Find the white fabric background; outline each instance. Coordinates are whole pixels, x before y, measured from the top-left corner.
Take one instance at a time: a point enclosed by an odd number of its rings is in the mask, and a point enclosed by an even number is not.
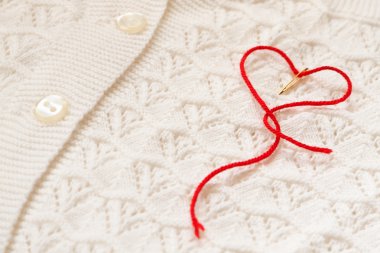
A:
[[[2,114],[0,121],[1,200],[4,204],[0,210],[1,246],[8,252],[295,252],[380,252],[380,216],[379,211],[380,165],[379,38],[379,7],[375,1],[318,1],[172,1],[167,3],[158,1],[53,1],[4,1],[0,3],[1,36],[0,89]],[[272,45],[282,49],[292,58],[298,68],[331,65],[341,68],[348,73],[354,84],[353,95],[342,105],[316,109],[292,109],[280,113],[279,118],[284,132],[306,143],[333,148],[332,155],[316,154],[283,142],[272,157],[257,165],[224,173],[209,184],[201,195],[196,212],[207,230],[198,241],[194,236],[189,217],[190,200],[196,184],[212,170],[226,163],[255,156],[267,148],[274,138],[262,124],[263,112],[251,97],[239,74],[238,64],[244,51],[256,45]],[[286,96],[277,96],[278,88],[291,79],[290,71],[280,58],[273,54],[259,53],[250,57],[249,74],[255,86],[271,106],[302,99],[326,99],[339,96],[344,90],[344,82],[338,75],[321,73],[307,78]],[[34,120],[30,110],[40,97],[55,92],[63,94],[71,104],[71,115],[63,122],[55,126],[41,126]],[[128,11],[138,11],[147,15],[149,26],[146,32],[136,37],[118,32],[113,17]]]

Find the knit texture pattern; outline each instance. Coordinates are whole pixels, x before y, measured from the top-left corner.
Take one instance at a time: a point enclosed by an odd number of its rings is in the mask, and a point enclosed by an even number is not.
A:
[[[68,142],[46,169],[46,173],[27,197],[27,209],[21,213],[6,251],[17,253],[173,252],[240,252],[303,252],[380,252],[380,246],[380,109],[379,20],[374,18],[370,22],[345,15],[336,15],[327,9],[322,1],[246,1],[242,0],[194,1],[171,0],[168,4],[161,20],[149,43],[132,65],[118,78],[76,128]],[[347,103],[327,108],[306,108],[283,110],[278,116],[283,132],[307,144],[332,148],[334,153],[328,155],[311,152],[282,141],[274,156],[258,164],[226,172],[211,181],[203,191],[197,205],[197,215],[206,228],[199,241],[194,237],[189,214],[189,203],[195,187],[204,176],[221,165],[255,156],[265,150],[274,138],[262,124],[263,112],[250,95],[240,76],[239,61],[244,51],[256,45],[273,45],[285,51],[299,69],[324,65],[336,66],[348,73],[355,88]],[[292,79],[290,68],[277,56],[264,51],[248,57],[247,72],[253,84],[271,107],[290,101],[337,98],[345,90],[344,81],[338,75],[323,72],[307,77],[286,95],[278,96],[278,88]],[[18,73],[33,72],[34,61],[39,61],[48,39],[37,36],[39,29],[51,29],[38,26],[34,32],[27,33],[25,41],[18,31],[8,31],[0,36],[3,45],[1,55],[5,61],[0,62],[1,96],[10,97],[6,79],[25,78]],[[57,32],[87,15],[82,5],[59,8],[64,1],[42,6],[48,9],[33,12],[27,22],[36,22],[41,18],[62,18],[53,22]],[[20,13],[21,2],[16,1],[0,5],[2,9],[16,8],[9,13]],[[114,16],[100,17],[98,22],[111,22]],[[56,40],[61,33],[52,33]],[[29,18],[20,14],[19,20]],[[17,47],[9,46],[11,39]]]

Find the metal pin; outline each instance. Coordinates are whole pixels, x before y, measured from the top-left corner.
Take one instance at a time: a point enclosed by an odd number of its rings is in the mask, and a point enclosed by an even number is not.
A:
[[[283,86],[279,93],[279,95],[283,94],[285,92],[297,83],[302,77],[299,77],[300,74],[308,70],[308,68],[306,68],[301,71],[295,76],[293,78],[287,85]]]

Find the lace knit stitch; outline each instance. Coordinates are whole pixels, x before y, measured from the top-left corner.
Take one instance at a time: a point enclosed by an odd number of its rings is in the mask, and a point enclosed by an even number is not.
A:
[[[72,125],[73,132],[61,130],[60,135],[70,135],[69,140],[46,166],[25,199],[26,204],[17,216],[16,224],[0,234],[6,251],[19,253],[90,252],[380,252],[380,205],[377,200],[380,192],[380,128],[379,48],[379,17],[375,11],[364,19],[344,7],[339,13],[319,1],[200,1],[168,1],[164,14],[162,5],[146,10],[155,14],[157,21],[162,16],[155,31],[151,21],[151,38],[142,38],[147,46],[130,66],[115,70],[120,57],[109,63],[99,75],[100,83],[112,80],[111,76],[123,71],[101,97],[95,97],[89,113]],[[194,187],[207,173],[221,165],[261,153],[273,141],[273,137],[262,124],[262,112],[250,96],[239,74],[239,59],[246,49],[258,44],[269,44],[284,49],[298,67],[336,66],[349,72],[355,87],[349,103],[339,105],[340,110],[316,109],[294,109],[285,111],[278,117],[284,132],[306,143],[334,148],[333,155],[311,153],[285,143],[281,144],[281,152],[257,165],[229,172],[216,178],[202,191],[197,212],[207,229],[201,240],[195,239],[188,214],[188,207]],[[128,10],[135,1],[105,5],[74,2],[17,2],[0,2],[0,21],[17,13],[19,30],[2,32],[3,47],[1,55],[5,62],[0,63],[2,110],[16,112],[21,109],[6,107],[20,90],[14,84],[36,73],[38,65],[55,52],[55,42],[65,38],[61,32],[73,25],[77,29],[90,21],[105,29],[113,24],[113,17]],[[324,73],[305,78],[304,82],[286,96],[277,96],[278,88],[292,78],[288,67],[271,54],[261,53],[246,68],[265,100],[270,106],[301,99],[328,99],[339,96],[344,89],[338,76]],[[134,47],[135,43],[129,42],[109,53]],[[2,115],[0,129],[9,129],[5,123],[9,119]],[[16,186],[9,188],[0,187],[3,192],[11,192]],[[339,1],[333,1],[332,8],[342,5]],[[2,161],[10,163],[6,152]],[[93,67],[87,61],[82,67]],[[73,111],[73,119],[81,113]],[[90,78],[87,85],[95,85]]]

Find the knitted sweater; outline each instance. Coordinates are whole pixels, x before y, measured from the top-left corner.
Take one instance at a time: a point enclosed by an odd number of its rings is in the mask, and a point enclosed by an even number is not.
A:
[[[0,1],[0,252],[32,253],[141,252],[303,252],[380,252],[380,83],[380,2],[376,0],[293,0],[246,1],[242,0],[109,0],[48,0]],[[285,51],[298,67],[336,66],[348,73],[354,84],[353,94],[346,103],[326,108],[303,108],[286,110],[277,115],[283,132],[305,143],[332,148],[333,154],[317,154],[283,142],[272,156],[258,164],[228,171],[213,179],[200,194],[196,212],[206,229],[198,240],[194,235],[189,214],[189,204],[196,185],[211,171],[227,163],[253,157],[267,149],[274,137],[262,124],[263,112],[251,96],[240,75],[239,61],[244,51],[256,45],[273,45]],[[264,52],[250,57],[247,72],[258,91],[270,106],[298,100],[330,99],[339,96],[345,90],[343,80],[337,75],[323,72],[309,77],[286,95],[278,96],[277,89],[292,78],[290,70],[278,56]],[[33,110],[40,99],[51,94],[59,94],[69,103],[69,113],[56,124],[44,124],[37,120]],[[118,28],[114,18],[126,12],[142,13],[148,25],[142,33],[129,34]]]

